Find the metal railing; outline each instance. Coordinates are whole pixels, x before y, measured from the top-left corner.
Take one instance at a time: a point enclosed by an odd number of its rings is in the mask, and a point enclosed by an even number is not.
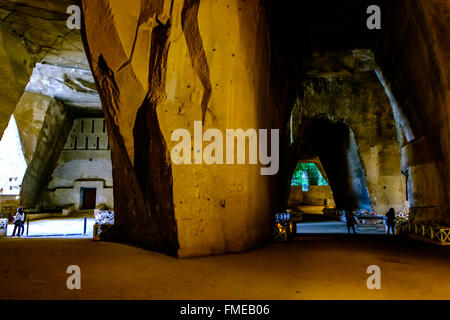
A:
[[[397,224],[397,234],[411,234],[425,239],[430,240],[435,243],[442,245],[450,245],[450,227],[446,227],[437,225],[432,226],[418,223],[411,222],[404,220],[400,220]]]

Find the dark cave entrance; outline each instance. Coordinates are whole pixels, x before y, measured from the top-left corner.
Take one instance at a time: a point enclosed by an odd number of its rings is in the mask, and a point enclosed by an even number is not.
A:
[[[329,210],[343,214],[344,210],[351,212],[365,210],[371,210],[371,203],[364,170],[361,163],[359,151],[352,130],[345,123],[332,121],[321,117],[312,119],[303,119],[300,133],[297,139],[290,145],[289,150],[284,158],[284,164],[290,169],[285,172],[284,187],[287,191],[284,200],[284,207],[290,212],[301,212],[302,220],[295,224],[296,234],[309,233],[337,233],[345,232],[344,220],[342,216],[327,216]]]

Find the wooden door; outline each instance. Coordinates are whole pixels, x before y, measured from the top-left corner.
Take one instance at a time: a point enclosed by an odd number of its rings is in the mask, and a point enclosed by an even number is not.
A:
[[[85,210],[95,209],[96,205],[96,188],[83,188],[82,191],[82,209]]]

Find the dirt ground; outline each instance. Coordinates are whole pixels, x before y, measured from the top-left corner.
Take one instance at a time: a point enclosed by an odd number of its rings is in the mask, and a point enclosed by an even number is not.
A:
[[[122,244],[99,242],[83,239],[0,239],[0,299],[248,299],[450,299],[450,248],[408,240],[374,235],[360,235],[348,237],[344,235],[302,237],[283,243],[276,243],[244,253],[199,258],[179,259]],[[69,265],[78,265],[81,269],[81,290],[68,290],[66,284],[67,277],[66,270]],[[381,290],[369,290],[365,283],[369,276],[366,272],[368,265],[378,265],[381,269]]]

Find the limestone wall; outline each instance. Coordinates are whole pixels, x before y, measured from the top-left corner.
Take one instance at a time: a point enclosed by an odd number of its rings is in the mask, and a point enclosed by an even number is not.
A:
[[[88,65],[82,44],[79,30],[68,30],[66,26],[67,16],[67,7],[75,3],[70,0],[46,1],[22,0],[20,1],[0,1],[0,63],[2,67],[0,73],[0,139],[7,126],[8,122],[24,92],[36,63],[59,66],[78,69],[88,69]],[[28,150],[26,155],[27,161],[31,161]],[[63,83],[66,79],[60,79]],[[25,146],[26,149],[31,146]]]
[[[309,191],[306,192],[302,191],[302,186],[291,186],[291,190],[290,195],[288,201],[288,206],[325,206],[335,206],[332,190],[331,190],[330,186],[321,186],[311,185],[309,187]]]
[[[450,4],[446,0],[424,1],[413,1],[403,0],[397,2],[392,20],[386,20],[386,27],[392,30],[376,52],[382,80],[394,106],[406,140],[402,150],[402,169],[407,176],[408,199],[411,205],[411,217],[416,222],[450,224],[450,142],[450,89],[450,65],[448,55],[450,48],[450,40],[448,36],[450,28]]]
[[[50,189],[72,187],[75,180],[92,180],[99,179],[104,180],[107,186],[112,187],[113,183],[112,178],[112,168],[109,150],[94,150],[84,151],[64,150],[61,154],[56,167],[52,174],[52,179],[47,187]]]
[[[76,209],[81,209],[82,204],[81,188],[96,188],[96,205],[105,204],[110,208],[114,208],[113,195],[113,186],[111,156],[108,139],[105,120],[102,118],[76,118],[68,135],[64,148],[61,153],[55,168],[52,173],[51,178],[44,195],[43,205],[46,207],[54,207],[74,205]]]
[[[38,94],[28,92],[24,92],[17,105],[14,114],[17,124],[24,154],[27,163],[30,163],[36,150],[37,145],[40,132],[43,126],[48,107],[53,100],[50,97]]]
[[[51,175],[58,161],[60,154],[63,149],[73,121],[73,115],[69,109],[59,102],[53,101],[49,106],[46,113],[44,123],[37,139],[37,143],[33,157],[29,164],[23,180],[20,196],[21,204],[27,207],[33,207],[39,205],[43,195],[43,192],[50,181]]]
[[[44,195],[43,207],[52,207],[67,206],[73,203],[78,210],[81,205],[80,200],[81,188],[97,188],[96,193],[97,197],[96,206],[103,203],[112,208],[114,207],[113,196],[113,191],[112,170],[110,154],[110,150],[64,150],[61,154],[56,167],[52,174],[52,178]]]
[[[304,84],[305,92],[302,98],[298,100],[293,110],[294,124],[294,138],[300,142],[305,125],[303,119],[323,118],[330,122],[343,122],[352,129],[357,149],[357,162],[361,162],[364,179],[363,183],[356,182],[362,188],[367,188],[371,207],[379,214],[385,214],[390,207],[399,210],[406,197],[406,188],[402,180],[400,143],[393,111],[382,85],[376,76],[374,61],[370,51],[356,50],[351,53],[329,54],[313,58],[309,63],[310,69]],[[343,66],[356,69],[356,73],[350,74]]]
[[[72,187],[66,188],[59,188],[47,190],[44,195],[43,206],[47,208],[67,207],[74,206],[76,210],[82,209],[82,203],[81,188],[96,188],[96,195],[95,206],[97,207],[102,204],[106,205],[110,208],[114,208],[113,193],[113,187],[106,186],[104,180],[91,180],[89,181],[75,181]]]
[[[177,143],[170,140],[172,131],[182,127],[193,133],[193,122],[203,120],[203,130],[210,128],[224,129],[276,128],[281,126],[277,109],[272,105],[268,77],[268,38],[263,5],[256,1],[232,1],[228,2],[198,1],[148,1],[143,7],[140,1],[83,1],[87,52],[99,89],[112,139],[111,143],[115,189],[115,205],[118,228],[123,237],[154,249],[182,256],[202,255],[241,251],[255,246],[270,238],[271,200],[270,178],[261,176],[259,166],[239,165],[234,166],[216,165],[175,166],[171,163],[169,152]]]
[[[34,63],[31,55],[27,50],[25,46],[25,42],[11,34],[1,23],[0,26],[0,66],[1,64],[0,79],[0,139],[8,125],[10,118],[14,111],[22,95],[30,77]]]

